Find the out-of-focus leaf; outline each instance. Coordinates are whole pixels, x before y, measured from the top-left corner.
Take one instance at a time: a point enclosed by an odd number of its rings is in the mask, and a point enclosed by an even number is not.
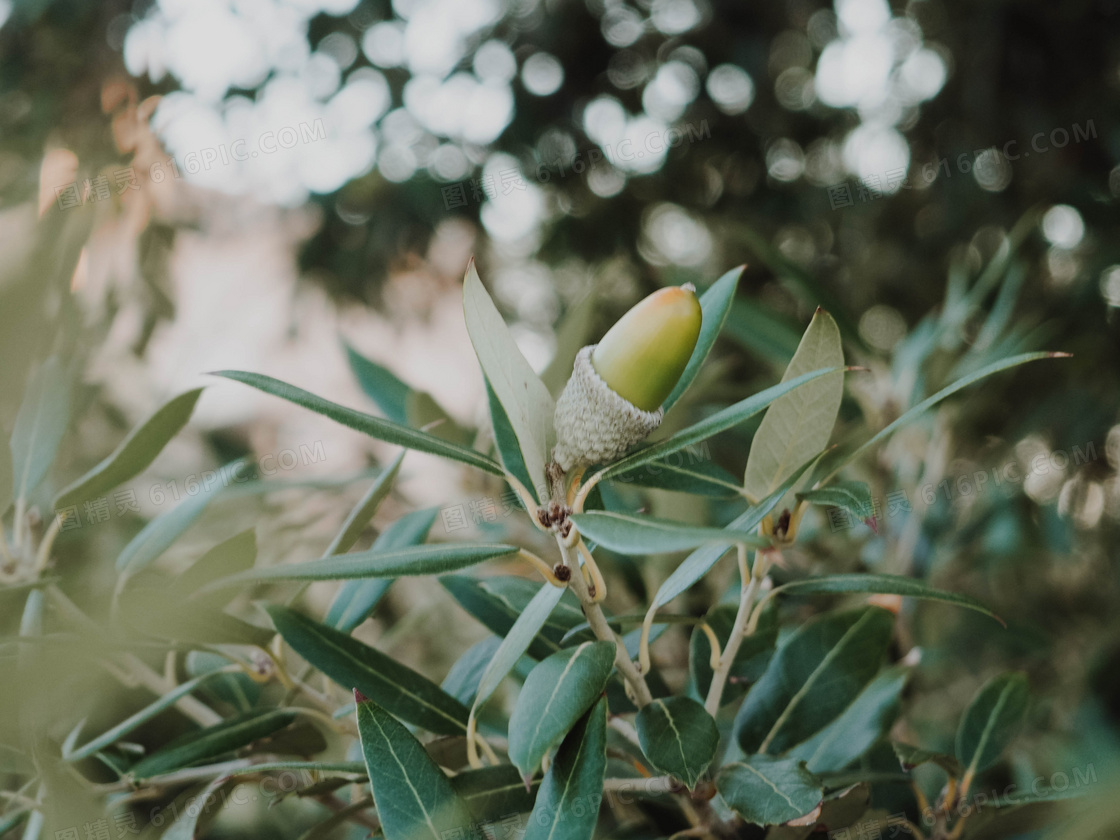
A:
[[[982,603],[968,596],[936,589],[917,579],[900,576],[868,573],[823,576],[790,582],[775,589],[772,594],[778,593],[796,595],[858,593],[890,594],[948,603],[981,613],[1002,622],[1000,618]]]
[[[246,712],[255,707],[262,691],[262,685],[256,682],[241,670],[230,673],[215,673],[233,664],[232,660],[222,655],[200,650],[192,650],[187,655],[184,662],[185,672],[193,678],[204,676],[210,677],[200,688],[200,693],[212,696],[218,700],[231,705],[241,712]]]
[[[546,583],[539,589],[537,594],[520,614],[498,648],[480,681],[472,709],[476,710],[487,701],[502,681],[528,649],[558,603],[565,590]]]
[[[727,336],[751,351],[778,365],[785,366],[796,352],[801,333],[797,325],[782,315],[769,309],[753,300],[735,300],[725,330]]]
[[[4,516],[14,499],[14,478],[12,453],[8,440],[8,436],[3,428],[0,428],[0,516]]]
[[[986,683],[972,700],[959,725],[956,742],[957,757],[966,768],[966,778],[970,779],[996,762],[1003,751],[1018,732],[1023,722],[1030,697],[1026,675],[1019,672],[998,675]]]
[[[202,599],[189,602],[171,590],[150,585],[121,588],[118,597],[118,612],[121,623],[136,633],[194,644],[236,644],[266,646],[273,637],[272,631],[249,623],[226,613]]]
[[[835,369],[824,369],[811,372],[771,387],[722,410],[658,443],[635,452],[613,463],[602,471],[600,480],[612,479],[629,471],[658,462],[675,453],[699,443],[739,424],[766,408],[777,399],[812,381],[835,372]]]
[[[392,579],[375,579],[348,581],[342,585],[331,604],[324,622],[345,632],[350,632],[370,615],[392,583]],[[390,551],[420,544],[425,540],[438,511],[434,507],[405,515],[387,527],[374,542],[371,550]]]
[[[842,508],[874,528],[875,524],[873,509],[873,502],[870,489],[866,483],[857,481],[833,482],[824,487],[803,492],[797,494],[797,498],[817,505]]]
[[[745,762],[729,764],[721,770],[717,778],[717,788],[728,804],[748,822],[760,826],[776,825],[796,820],[810,814],[822,803],[823,794],[819,780],[805,768],[803,762],[795,759],[773,758],[757,754]]]
[[[390,551],[375,549],[314,561],[259,568],[225,578],[211,584],[207,589],[281,580],[344,580],[368,578],[389,578],[406,576],[437,575],[462,569],[487,560],[517,552],[517,547],[500,544],[467,544],[463,543],[414,546]]]
[[[191,795],[189,805],[184,801],[184,806],[172,823],[161,835],[161,840],[193,840],[199,827],[200,819],[203,815],[212,816],[211,811],[212,805],[210,801],[223,785],[229,784],[231,780],[228,776],[221,776],[209,782],[197,797]]]
[[[223,576],[251,569],[256,561],[257,549],[255,529],[249,528],[213,547],[176,578],[172,586],[172,592],[186,597],[213,581]]]
[[[924,764],[931,763],[937,764],[951,776],[958,779],[963,775],[964,769],[955,757],[942,753],[935,752],[898,741],[892,741],[892,747],[903,769],[908,771]]]
[[[664,606],[699,581],[734,544],[730,541],[706,546],[696,550],[686,558],[662,584],[654,598],[652,607]],[[791,475],[779,488],[730,522],[727,527],[736,532],[749,532],[757,528],[766,516],[770,514],[793,485],[810,466],[805,464]]]
[[[893,627],[893,614],[876,607],[825,615],[804,624],[779,647],[763,676],[748,694],[736,717],[735,728],[739,744],[746,753],[781,753],[811,736],[831,722],[854,700],[877,673],[885,655]]]
[[[304,390],[267,376],[246,372],[226,370],[215,374],[253,387],[301,406],[372,437],[397,445],[464,463],[499,476],[504,474],[499,464],[483,454],[424,432],[333,403]]]
[[[270,605],[267,610],[274,624],[286,643],[302,657],[344,688],[357,689],[402,720],[438,734],[459,735],[466,731],[468,709],[429,680],[406,666],[343,632],[319,623],[285,607]]]
[[[272,709],[245,714],[222,722],[214,726],[188,733],[170,742],[131,767],[129,772],[134,778],[142,779],[166,773],[227,754],[275,733],[292,722],[296,716],[296,712],[288,709]]]
[[[809,770],[815,773],[837,772],[846,768],[862,756],[892,725],[900,706],[900,696],[908,676],[906,668],[896,667],[885,671],[875,677],[843,713],[814,736],[793,748],[786,756],[804,760]]]
[[[915,405],[851,452],[826,461],[824,468],[829,470],[826,479],[836,474],[847,464],[904,425],[912,421],[941,401],[974,383],[991,375],[1032,361],[1064,357],[1069,354],[1050,352],[1033,352],[1020,354],[986,366],[958,380]]]
[[[440,686],[443,690],[466,705],[473,703],[481,678],[501,643],[501,639],[496,636],[489,636],[472,646],[454,663]]]
[[[137,475],[149,466],[166,446],[186,425],[203,390],[199,388],[184,393],[169,401],[133,430],[110,455],[83,476],[71,484],[56,496],[53,504],[56,509],[77,504],[106,493]]]
[[[523,840],[589,840],[594,832],[602,797],[602,790],[606,769],[606,749],[607,701],[602,697],[574,726],[562,743],[541,785]]]
[[[53,462],[68,425],[70,408],[69,384],[66,372],[57,358],[51,357],[44,361],[28,382],[10,439],[10,446],[13,468],[13,493],[15,498],[25,498],[43,479]]]
[[[575,515],[571,517],[582,534],[608,549],[626,555],[644,555],[689,550],[702,545],[732,542],[753,547],[766,547],[772,541],[751,531],[728,528],[701,527],[650,517],[598,511]]]
[[[740,266],[727,272],[708,288],[699,298],[702,312],[702,325],[695,349],[676,386],[663,403],[662,407],[666,413],[680,398],[695,379],[716,341],[724,325],[734,299],[739,280],[746,266]]]
[[[531,483],[527,487],[531,492],[546,484],[545,465],[555,442],[554,420],[555,404],[547,389],[525,359],[481,281],[472,259],[465,274],[463,298],[466,326],[483,372],[503,408],[517,439]]]
[[[715,756],[720,737],[718,728],[714,720],[700,703],[688,697],[679,696],[662,699],[655,699],[639,711],[635,723],[643,752],[657,770],[678,777],[690,788],[694,787]]]
[[[375,702],[357,695],[357,721],[362,749],[378,813],[386,840],[445,840],[455,831],[467,832],[472,822],[472,816],[443,773],[427,754],[417,739],[386,710]]]
[[[540,782],[536,780],[527,791],[524,781],[514,767],[509,764],[466,770],[451,778],[452,787],[469,809],[477,822],[482,823],[498,820],[513,814],[528,812],[532,807]]]
[[[0,837],[27,821],[32,813],[40,813],[38,812],[33,812],[27,809],[16,809],[8,814],[0,817]],[[29,838],[29,833],[25,832],[23,838]]]
[[[511,761],[521,772],[523,777],[532,778],[545,755],[559,742],[602,692],[612,669],[615,655],[615,644],[609,641],[586,642],[577,647],[560,651],[537,665],[530,673],[518,697],[509,725],[509,753]]]
[[[556,337],[556,350],[550,363],[540,377],[551,393],[555,394],[561,391],[572,374],[576,357],[580,349],[589,343],[594,331],[598,301],[593,284],[591,290],[567,310],[555,331]]]
[[[324,558],[348,552],[356,543],[376,512],[383,500],[388,496],[397,477],[406,451],[400,453],[383,473],[379,475],[366,493],[349,514],[338,533],[324,552]]]
[[[839,329],[829,313],[818,308],[781,380],[787,382],[815,370],[830,368],[838,371],[820,378],[777,399],[767,411],[752,441],[745,472],[744,489],[750,499],[762,499],[785,482],[789,475],[827,446],[838,414],[843,394],[843,371],[844,359]]]

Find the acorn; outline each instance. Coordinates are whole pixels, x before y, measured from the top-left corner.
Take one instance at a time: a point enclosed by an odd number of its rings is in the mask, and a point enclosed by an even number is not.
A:
[[[614,461],[658,427],[663,417],[662,404],[675,388],[694,351],[702,324],[702,310],[691,283],[680,287],[662,289],[639,302],[610,329],[599,344],[583,347],[577,356],[572,375],[558,401],[555,416],[557,439],[554,458],[562,469]]]

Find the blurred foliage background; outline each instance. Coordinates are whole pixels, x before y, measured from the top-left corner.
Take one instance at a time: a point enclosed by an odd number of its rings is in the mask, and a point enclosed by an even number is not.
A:
[[[733,265],[748,265],[717,361],[680,415],[698,416],[777,380],[815,306],[825,306],[842,326],[850,362],[869,369],[850,378],[840,434],[881,426],[937,387],[1000,355],[1039,348],[1069,351],[1075,358],[1016,370],[956,399],[859,468],[884,506],[880,534],[817,517],[790,558],[801,570],[913,572],[985,600],[1009,621],[1007,632],[969,616],[925,609],[905,641],[926,651],[903,721],[927,743],[947,738],[973,690],[993,670],[1024,668],[1038,699],[1004,774],[1019,781],[1094,764],[1104,805],[1092,811],[1106,837],[1120,825],[1114,797],[1120,701],[1120,541],[1120,256],[1116,239],[1120,185],[1120,5],[1111,0],[971,4],[957,0],[797,0],[757,5],[711,0],[400,0],[256,0],[249,2],[2,0],[0,26],[0,427],[10,434],[30,373],[51,353],[67,360],[72,388],[61,460],[40,493],[45,516],[52,493],[102,458],[138,419],[215,368],[239,367],[276,375],[344,403],[371,407],[349,368],[341,338],[439,404],[461,436],[480,424],[485,396],[460,323],[459,278],[472,252],[529,359],[557,388],[573,355],[636,299],[663,284],[709,283]],[[189,429],[104,515],[81,510],[83,526],[58,537],[58,586],[91,617],[107,614],[115,555],[144,522],[186,493],[186,480],[248,455],[263,477],[339,484],[282,490],[213,509],[164,560],[171,569],[249,524],[271,562],[316,556],[361,489],[339,481],[383,462],[390,450],[227,383],[208,388]],[[363,631],[436,677],[482,633],[440,593],[402,581]],[[36,696],[45,708],[89,703],[90,730],[143,703],[96,669],[97,646],[60,655],[39,686],[0,678],[0,743],[18,739],[17,697]],[[417,508],[439,506],[434,534],[505,527],[476,502],[501,492],[416,455],[375,525]],[[637,605],[665,565],[634,569],[618,564],[617,610]],[[734,474],[745,463],[751,428],[712,442],[714,460]],[[22,599],[0,591],[4,635],[18,633]],[[720,502],[686,513],[699,521],[720,521]],[[667,509],[679,500],[657,493],[630,502]],[[667,679],[674,680],[672,644],[664,645]]]

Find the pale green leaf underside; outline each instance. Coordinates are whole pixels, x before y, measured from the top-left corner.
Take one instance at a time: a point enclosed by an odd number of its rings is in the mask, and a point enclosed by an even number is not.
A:
[[[859,593],[890,594],[948,603],[978,612],[1002,622],[999,617],[981,602],[969,596],[937,589],[919,580],[902,576],[868,573],[831,575],[790,582],[775,589],[772,594],[782,593],[793,595]]]
[[[724,798],[747,822],[762,826],[777,825],[797,819],[814,811],[823,799],[820,782],[796,759],[776,759],[763,756],[754,756],[745,762],[729,764],[718,775],[717,786]]]
[[[581,533],[608,549],[622,554],[639,555],[689,550],[707,544],[728,542],[755,547],[766,547],[771,541],[749,530],[693,526],[657,518],[600,511],[595,511],[571,516]]]

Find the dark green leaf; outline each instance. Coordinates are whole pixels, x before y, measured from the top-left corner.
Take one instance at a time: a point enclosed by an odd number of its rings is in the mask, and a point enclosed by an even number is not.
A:
[[[917,579],[900,576],[868,573],[855,573],[824,576],[791,582],[777,588],[772,592],[794,595],[862,593],[892,594],[947,603],[976,611],[1002,622],[1000,618],[982,603],[968,596],[936,589]]]
[[[370,615],[392,583],[392,579],[376,579],[347,581],[341,586],[328,611],[325,623],[345,632],[350,632]],[[371,551],[390,551],[420,544],[425,540],[438,511],[435,507],[405,515],[387,527],[372,544]]]
[[[541,492],[534,482],[521,451],[515,432],[506,413],[488,380],[485,381],[495,445],[502,464],[507,472],[523,485],[526,490],[539,499]],[[541,484],[539,479],[536,484]]]
[[[540,782],[534,782],[530,790],[526,790],[524,781],[514,767],[509,764],[462,771],[451,779],[452,787],[466,805],[478,823],[483,823],[500,820],[514,814],[528,812],[532,807]]]
[[[727,272],[714,283],[699,298],[702,312],[702,325],[695,349],[677,384],[661,406],[666,413],[680,398],[695,379],[709,354],[724,325],[734,299],[739,280],[746,266],[740,266]]]
[[[225,578],[210,585],[207,589],[281,580],[346,580],[368,578],[387,578],[424,575],[436,575],[465,568],[487,560],[514,553],[519,549],[508,545],[437,544],[417,546],[389,551],[373,549],[321,560],[260,568]]]
[[[607,700],[602,697],[577,723],[563,741],[543,781],[522,840],[590,840],[597,822],[606,768]]]
[[[757,754],[745,762],[730,764],[723,768],[717,778],[717,788],[728,804],[748,822],[760,826],[777,825],[801,818],[812,813],[822,803],[823,795],[820,783],[804,766],[803,762],[793,759],[771,758]]]
[[[472,822],[472,815],[454,790],[450,782],[413,735],[387,711],[373,701],[356,695],[359,736],[373,794],[386,840],[444,840],[457,830],[465,835]]]
[[[556,745],[603,691],[613,666],[616,647],[612,641],[586,642],[574,648],[562,650],[539,663],[530,673],[518,697],[509,725],[509,754],[512,762],[526,779],[532,777],[546,754]]]
[[[249,713],[224,721],[214,726],[186,734],[172,741],[132,766],[129,771],[130,775],[142,779],[166,773],[227,754],[273,734],[291,723],[296,715],[296,711],[284,709],[273,709]]]
[[[53,504],[56,509],[81,503],[110,491],[137,475],[149,466],[170,441],[179,433],[189,420],[203,388],[199,388],[184,393],[172,399],[132,431],[108,457],[57,495]]]
[[[788,757],[804,760],[809,770],[815,773],[837,772],[846,768],[862,756],[892,725],[900,707],[900,696],[908,676],[908,671],[900,666],[884,671],[871,681],[863,691],[841,715],[823,729],[788,753]]]
[[[747,753],[781,753],[816,733],[839,715],[860,693],[878,671],[890,640],[894,616],[886,610],[870,607],[853,611],[831,614],[809,621],[792,634],[776,652],[763,676],[749,693],[736,718],[736,732],[741,747]]]
[[[1025,674],[1017,672],[998,675],[986,683],[974,697],[959,725],[956,742],[957,757],[966,767],[966,776],[970,778],[994,764],[1022,726],[1029,700],[1029,687]]]
[[[741,489],[736,478],[709,460],[705,460],[689,452],[687,459],[679,452],[673,456],[635,469],[615,477],[612,481],[627,484],[719,498],[728,498],[740,495]]]
[[[457,735],[465,733],[468,709],[429,680],[406,666],[343,632],[314,621],[286,607],[270,605],[267,610],[274,624],[286,643],[302,657],[344,688],[357,689],[402,720],[438,734]]]
[[[500,465],[483,454],[423,432],[334,403],[276,379],[258,374],[236,371],[220,371],[213,374],[243,383],[313,411],[372,437],[397,445],[465,463],[499,476],[504,474]]]
[[[626,555],[642,555],[689,550],[701,545],[730,542],[755,547],[770,546],[770,540],[750,530],[694,526],[646,516],[637,516],[601,511],[576,514],[571,517],[583,535],[610,550]]]
[[[680,696],[654,700],[639,711],[635,723],[643,752],[656,769],[680,779],[691,789],[695,786],[715,756],[720,737],[717,725],[701,704],[691,698]]]

